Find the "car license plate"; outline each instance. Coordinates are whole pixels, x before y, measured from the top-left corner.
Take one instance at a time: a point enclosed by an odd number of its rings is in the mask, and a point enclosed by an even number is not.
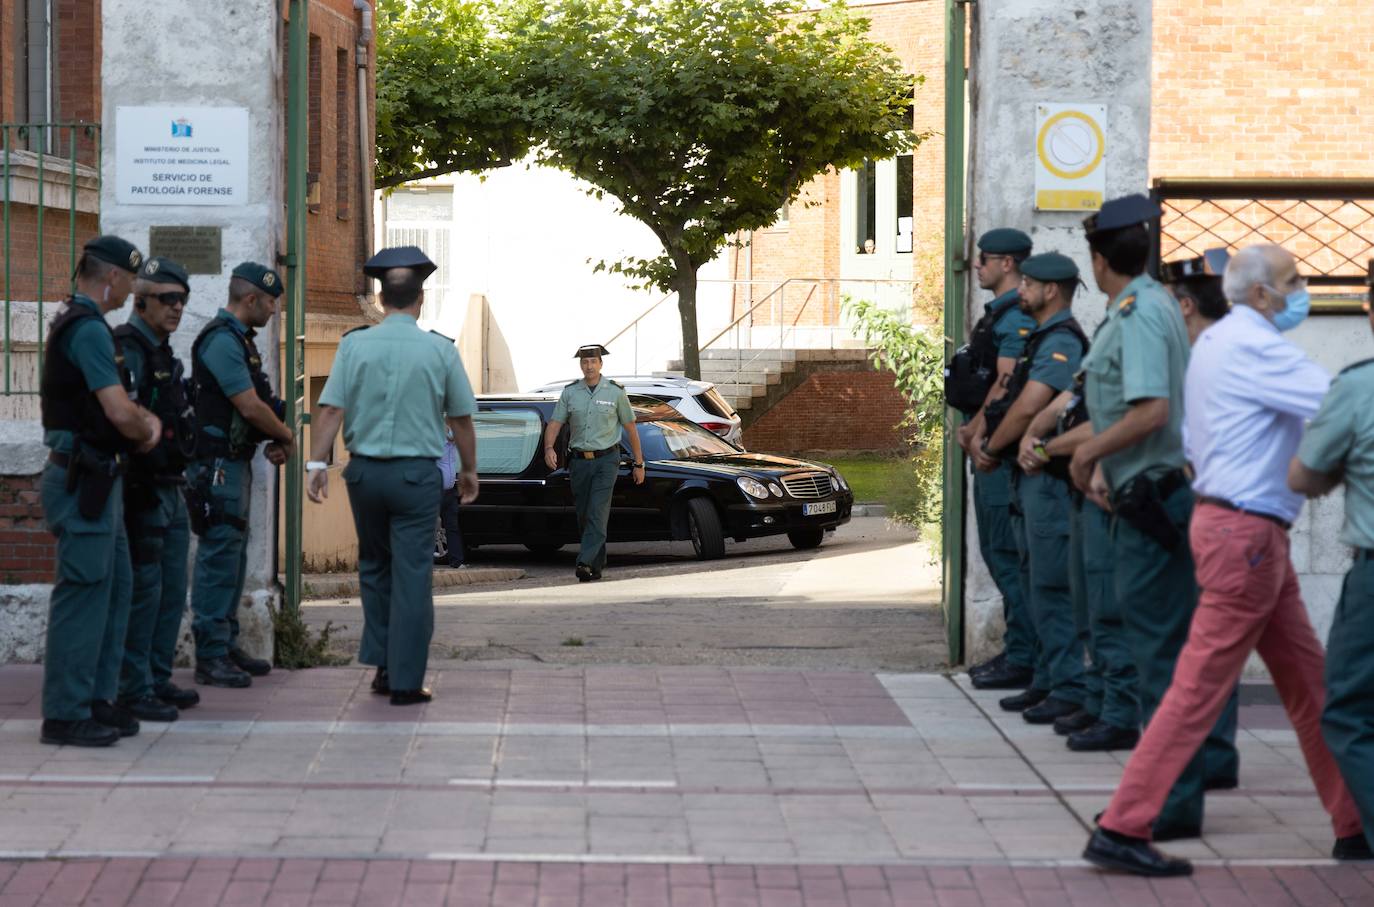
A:
[[[803,515],[807,516],[829,514],[837,512],[837,505],[835,501],[825,501],[823,502],[808,503],[803,505]]]

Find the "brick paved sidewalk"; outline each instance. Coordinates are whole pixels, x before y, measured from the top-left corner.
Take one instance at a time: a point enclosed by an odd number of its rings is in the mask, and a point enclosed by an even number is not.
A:
[[[1165,847],[1199,862],[1198,876],[1166,885],[1098,874],[1078,859],[1093,815],[1108,800],[1126,754],[1075,754],[1048,730],[996,709],[996,695],[968,690],[964,678],[843,672],[674,668],[454,669],[431,675],[437,699],[426,707],[396,708],[368,692],[369,672],[353,668],[273,673],[247,690],[201,689],[205,702],[172,725],[154,725],[106,750],[55,748],[38,744],[39,668],[0,669],[0,904],[125,903],[490,903],[543,905],[990,904],[1265,904],[1374,903],[1374,866],[1336,865],[1325,859],[1333,837],[1306,775],[1293,733],[1273,707],[1242,708],[1241,789],[1210,796],[1204,838]]]

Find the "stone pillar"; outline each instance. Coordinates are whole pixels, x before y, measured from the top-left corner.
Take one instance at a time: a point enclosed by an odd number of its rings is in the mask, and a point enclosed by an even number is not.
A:
[[[240,261],[253,260],[275,266],[278,250],[284,247],[284,209],[283,198],[285,97],[281,87],[284,47],[281,6],[271,0],[246,0],[201,6],[192,17],[178,4],[149,4],[140,0],[102,0],[102,231],[123,236],[148,253],[150,225],[221,228],[222,270],[217,274],[192,274],[190,303],[172,345],[189,369],[190,347],[197,333],[226,302],[230,270]],[[249,154],[246,198],[234,205],[120,204],[117,189],[117,109],[121,106],[165,106],[246,108],[249,112]],[[271,624],[266,605],[277,598],[275,555],[277,473],[260,455],[254,461],[245,603],[252,604],[240,613],[245,647],[260,656],[271,657]],[[258,346],[274,386],[280,388],[280,316],[259,333]],[[109,316],[112,322],[123,322],[130,312],[127,307]]]
[[[1074,314],[1090,334],[1103,315],[1106,300],[1092,282],[1088,250],[1081,228],[1082,214],[1034,211],[1034,151],[1037,102],[1106,104],[1106,197],[1147,190],[1150,128],[1151,0],[1083,0],[1069,5],[1056,0],[992,0],[972,5],[972,55],[970,63],[969,248],[983,231],[1002,226],[1021,228],[1033,236],[1036,252],[1055,251],[1074,257],[1089,284],[1075,299]],[[966,545],[969,567],[965,591],[965,656],[971,664],[995,652],[1002,631],[1001,599],[979,555],[970,497]],[[989,296],[971,280],[967,324],[974,324]]]

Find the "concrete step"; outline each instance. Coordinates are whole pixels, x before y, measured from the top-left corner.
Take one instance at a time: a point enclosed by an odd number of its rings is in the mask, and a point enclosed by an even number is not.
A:
[[[743,384],[733,383],[731,384],[720,384],[715,387],[719,393],[729,398],[744,397],[760,397],[766,394],[766,384]]]
[[[742,357],[746,361],[755,358],[787,361],[797,359],[796,351],[791,349],[768,348],[764,349],[738,349],[723,347],[714,347],[699,351],[701,360],[719,360],[723,359],[736,360]]]
[[[799,361],[823,362],[828,361],[863,361],[869,358],[869,349],[861,345],[852,348],[818,349],[801,349],[794,351]]]
[[[724,397],[736,411],[748,410],[752,408],[754,397],[744,397],[726,396]]]
[[[780,383],[782,379],[782,373],[778,371],[750,370],[736,372],[733,368],[714,370],[702,369],[702,380],[714,383],[718,385],[727,382],[731,383],[756,385],[760,384],[771,385]]]

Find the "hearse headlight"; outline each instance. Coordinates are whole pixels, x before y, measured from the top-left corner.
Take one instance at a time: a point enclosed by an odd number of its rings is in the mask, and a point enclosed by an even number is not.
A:
[[[769,495],[769,489],[761,482],[751,477],[746,476],[742,476],[737,478],[736,482],[740,489],[749,496],[760,499],[766,499]]]

